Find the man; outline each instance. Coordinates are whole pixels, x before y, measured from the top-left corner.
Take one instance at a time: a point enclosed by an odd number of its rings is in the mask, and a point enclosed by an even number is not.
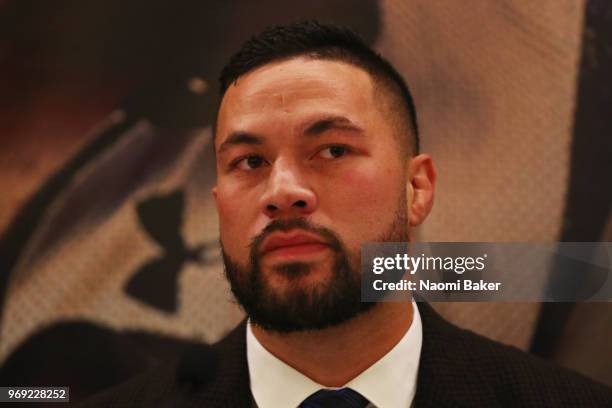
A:
[[[288,407],[531,406],[607,406],[612,403],[612,390],[576,374],[559,368],[514,349],[457,328],[441,319],[428,305],[405,302],[361,303],[360,250],[362,243],[411,241],[413,228],[422,223],[432,208],[436,175],[431,157],[420,153],[416,112],[408,87],[388,62],[369,49],[349,30],[310,22],[268,29],[245,43],[221,73],[221,95],[214,140],[217,163],[217,185],[213,190],[220,221],[220,236],[227,276],[236,297],[249,318],[212,349],[195,350],[176,364],[139,377],[92,401],[92,405]]]

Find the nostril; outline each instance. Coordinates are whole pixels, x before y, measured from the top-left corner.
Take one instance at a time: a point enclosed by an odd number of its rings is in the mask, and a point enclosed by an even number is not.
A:
[[[270,204],[266,206],[266,208],[267,210],[272,212],[273,211],[277,210],[277,207],[274,205]]]
[[[304,200],[299,200],[295,202],[294,205],[302,208],[306,207],[307,204],[306,203]]]

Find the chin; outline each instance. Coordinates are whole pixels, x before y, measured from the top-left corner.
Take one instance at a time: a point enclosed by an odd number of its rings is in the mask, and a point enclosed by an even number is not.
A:
[[[332,272],[330,266],[318,265],[310,263],[298,262],[291,262],[289,263],[283,263],[265,268],[263,272],[269,288],[276,287],[284,287],[299,289],[313,288],[322,285],[327,285],[331,282]]]

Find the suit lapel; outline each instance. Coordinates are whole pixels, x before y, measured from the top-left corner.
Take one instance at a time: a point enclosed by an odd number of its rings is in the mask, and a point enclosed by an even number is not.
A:
[[[219,408],[223,407],[234,408],[250,407],[252,403],[246,353],[246,319],[227,336],[213,347],[217,360],[216,373],[212,376],[212,380],[201,388],[190,393],[186,399],[186,406]]]
[[[480,362],[469,359],[470,355],[478,354],[478,350],[473,349],[479,345],[469,342],[470,337],[465,335],[466,331],[460,329],[441,318],[430,305],[424,302],[417,302],[423,325],[423,340],[414,406],[419,407],[493,407],[500,406],[494,391],[488,384],[487,379],[481,377],[480,373],[474,369]]]

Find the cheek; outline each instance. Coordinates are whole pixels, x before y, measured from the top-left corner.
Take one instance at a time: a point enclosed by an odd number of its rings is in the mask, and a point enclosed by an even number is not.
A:
[[[217,208],[219,220],[220,228],[223,230],[227,228],[230,224],[228,220],[232,219],[233,216],[237,211],[235,207],[234,200],[230,197],[224,192],[220,191],[217,195]]]
[[[258,202],[255,198],[257,188],[244,188],[240,183],[228,182],[223,182],[217,191],[217,207],[221,222],[235,224],[247,214],[253,213],[255,203]]]
[[[240,249],[245,247],[248,237],[244,234],[245,226],[249,224],[249,217],[252,211],[247,206],[248,203],[252,203],[252,200],[243,196],[243,195],[229,189],[219,189],[217,195],[217,209],[218,213],[221,238],[225,249],[232,254],[236,254]]]
[[[326,209],[329,216],[329,221],[346,240],[346,244],[355,249],[359,248],[360,244],[380,235],[388,229],[390,224],[394,219],[400,197],[402,179],[396,170],[388,168],[370,168],[352,169],[342,174],[328,190],[329,197],[327,201],[329,205]]]
[[[364,169],[355,169],[348,171],[342,175],[341,181],[336,187],[339,191],[338,197],[346,200],[348,205],[352,203],[351,211],[369,211],[373,208],[379,208],[380,211],[385,211],[390,205],[395,206],[397,202],[400,184],[400,179],[395,171],[389,168],[368,168]]]

